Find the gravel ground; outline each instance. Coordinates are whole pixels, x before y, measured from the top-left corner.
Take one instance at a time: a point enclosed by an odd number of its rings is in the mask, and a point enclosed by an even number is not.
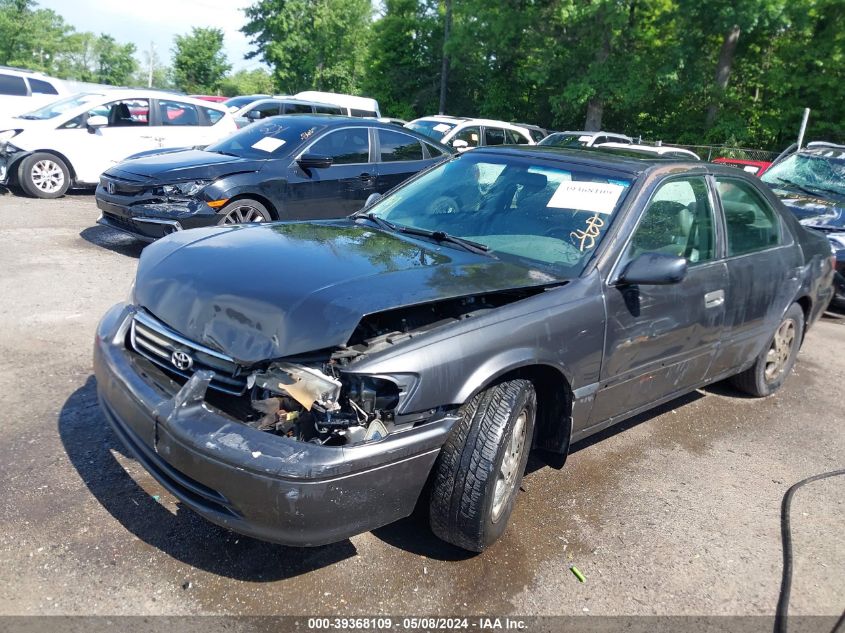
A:
[[[98,410],[90,361],[94,328],[103,311],[126,296],[142,245],[94,223],[98,214],[90,193],[43,202],[0,193],[0,423],[0,614],[453,614],[627,614],[698,615],[773,614],[781,573],[780,502],[789,485],[807,476],[845,466],[845,416],[842,389],[845,379],[845,318],[829,314],[809,333],[794,374],[779,395],[763,400],[748,399],[722,385],[693,393],[576,446],[562,472],[534,463],[505,537],[486,553],[474,557],[436,541],[418,516],[334,545],[313,549],[286,548],[242,537],[209,524],[176,502],[124,452]],[[795,563],[791,613],[838,615],[845,605],[845,477],[812,484],[797,494],[793,508]],[[581,585],[567,568],[575,563],[588,580]]]

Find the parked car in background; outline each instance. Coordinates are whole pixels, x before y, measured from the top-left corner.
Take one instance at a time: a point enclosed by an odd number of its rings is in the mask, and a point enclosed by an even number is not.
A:
[[[485,146],[518,144],[523,145],[534,145],[535,142],[528,130],[520,126],[502,121],[436,115],[417,119],[408,123],[405,127],[430,137],[461,152],[474,147]]]
[[[341,107],[345,115],[354,117],[377,118],[381,117],[379,105],[377,101],[371,98],[337,93],[314,91],[304,91],[292,96],[293,98],[320,103],[335,105]]]
[[[483,551],[505,532],[532,447],[555,454],[561,464],[572,443],[703,386],[727,378],[751,396],[768,396],[785,384],[806,332],[819,318],[830,297],[831,263],[827,240],[801,226],[759,180],[734,169],[706,163],[646,161],[606,153],[522,147],[494,147],[470,151],[425,172],[349,218],[316,222],[281,222],[263,226],[215,227],[171,235],[143,251],[130,301],[115,305],[100,321],[93,348],[96,383],[105,417],[137,461],[188,508],[222,526],[260,539],[298,546],[330,543],[408,516],[421,500],[436,536],[467,550]],[[444,213],[443,199],[456,201]]]
[[[208,101],[216,103],[222,103],[227,101],[231,98],[225,96],[213,95],[188,95],[193,98],[201,100]]]
[[[650,156],[660,157],[670,159],[692,160],[699,161],[700,157],[692,151],[682,148],[667,146],[655,146],[614,142],[606,142],[592,145],[593,148],[622,153],[633,156],[637,155],[645,157]]]
[[[125,162],[106,171],[97,187],[96,202],[102,213],[100,223],[150,241],[181,229],[212,225],[290,219],[320,219],[342,217],[360,209],[372,194],[383,194],[414,174],[449,157],[449,149],[417,133],[372,120],[334,116],[301,114],[264,119],[203,150],[170,152]]]
[[[270,97],[256,100],[247,104],[232,113],[238,128],[241,128],[253,122],[266,118],[287,114],[324,114],[341,115],[345,114],[344,109],[339,106],[286,97]]]
[[[55,102],[26,114],[6,120],[5,127],[0,127],[0,184],[17,184],[29,195],[42,198],[54,198],[63,195],[70,188],[97,184],[102,172],[133,154],[158,148],[201,146],[214,142],[234,132],[236,127],[232,116],[220,105],[162,92],[143,90],[114,89],[96,93],[80,93]]]
[[[835,281],[837,306],[845,308],[845,146],[821,142],[813,142],[800,150],[783,156],[766,171],[761,178],[799,219],[802,225],[822,232],[827,236],[836,259],[837,274]]]
[[[4,66],[0,66],[0,120],[27,112],[59,99],[69,92],[63,81],[32,71]]]
[[[630,137],[622,134],[599,131],[565,131],[563,132],[553,132],[540,141],[538,145],[571,148],[576,148],[591,147],[598,144],[614,142],[619,143],[632,144],[634,140]]]
[[[529,134],[534,141],[538,143],[544,138],[549,135],[549,132],[545,129],[536,125],[531,124],[521,123],[514,122],[513,125],[520,127],[528,131]]]
[[[249,104],[264,98],[269,98],[273,95],[261,94],[256,94],[254,95],[242,95],[230,98],[222,102],[225,107],[229,109],[230,112],[236,112]]]
[[[399,127],[404,127],[408,122],[402,119],[389,117],[379,117],[377,120],[383,123],[389,123],[395,125]]]
[[[773,163],[769,161],[762,161],[754,160],[721,157],[713,159],[714,163],[729,165],[741,169],[750,174],[760,177]]]

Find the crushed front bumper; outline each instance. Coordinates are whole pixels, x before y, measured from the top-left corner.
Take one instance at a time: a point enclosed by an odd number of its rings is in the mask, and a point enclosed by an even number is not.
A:
[[[255,538],[294,546],[315,546],[333,542],[379,527],[411,514],[433,464],[456,419],[444,415],[404,432],[393,434],[380,441],[349,447],[331,447],[297,441],[256,430],[192,397],[193,378],[181,388],[151,363],[127,350],[124,340],[133,309],[120,303],[103,316],[95,339],[94,364],[100,402],[107,419],[124,444],[158,482],[187,506],[214,523]]]

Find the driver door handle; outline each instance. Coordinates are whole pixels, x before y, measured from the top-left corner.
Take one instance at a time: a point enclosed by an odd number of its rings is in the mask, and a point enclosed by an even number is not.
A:
[[[724,290],[720,289],[715,291],[709,292],[704,295],[705,308],[712,308],[720,306],[725,302]]]
[[[370,184],[375,181],[376,177],[374,175],[367,173],[362,173],[359,177],[362,182],[366,184]]]

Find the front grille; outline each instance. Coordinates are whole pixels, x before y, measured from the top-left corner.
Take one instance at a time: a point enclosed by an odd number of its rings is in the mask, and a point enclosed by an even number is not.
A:
[[[168,372],[188,379],[196,370],[205,369],[214,371],[214,377],[209,386],[220,391],[235,395],[242,395],[246,390],[246,378],[240,374],[240,368],[232,359],[220,353],[187,340],[145,312],[138,312],[134,316],[130,330],[130,344],[133,350]],[[188,354],[192,360],[192,366],[188,369],[180,369],[172,360],[174,352],[182,352]]]
[[[108,193],[114,195],[135,195],[145,190],[145,184],[136,182],[127,181],[111,177],[101,176],[100,183],[104,190]]]

